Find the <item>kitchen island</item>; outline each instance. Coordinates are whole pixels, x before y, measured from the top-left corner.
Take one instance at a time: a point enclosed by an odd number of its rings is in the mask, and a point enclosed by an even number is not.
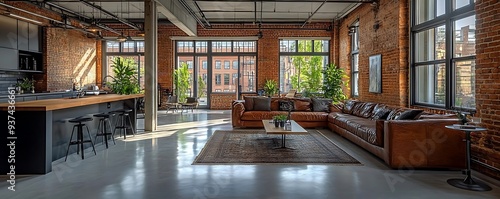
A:
[[[65,156],[66,150],[74,124],[67,122],[71,119],[84,116],[91,117],[95,114],[100,113],[104,113],[125,108],[132,109],[131,117],[132,121],[136,121],[136,109],[137,99],[143,97],[143,94],[126,95],[106,94],[107,95],[88,96],[81,98],[71,99],[67,98],[40,100],[15,103],[15,112],[8,112],[10,103],[1,103],[0,106],[1,111],[0,116],[6,119],[0,125],[2,135],[0,139],[4,148],[0,151],[0,157],[4,159],[0,165],[0,172],[7,173],[11,171],[11,166],[14,166],[16,174],[45,174],[52,171],[52,162]],[[97,130],[98,119],[87,123],[93,140]],[[9,124],[15,128],[13,134],[10,134]],[[70,154],[77,152],[75,147],[70,148]],[[133,122],[133,128],[136,129],[136,122]]]

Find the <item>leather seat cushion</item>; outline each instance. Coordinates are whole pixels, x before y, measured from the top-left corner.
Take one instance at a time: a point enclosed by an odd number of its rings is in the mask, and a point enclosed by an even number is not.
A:
[[[323,122],[327,121],[328,113],[326,112],[292,112],[291,115],[292,120],[294,120],[298,122],[302,121],[317,122]]]
[[[273,116],[275,116],[281,114],[287,114],[287,112],[277,111],[247,111],[243,113],[241,117],[241,120],[254,121],[267,120],[271,120]]]

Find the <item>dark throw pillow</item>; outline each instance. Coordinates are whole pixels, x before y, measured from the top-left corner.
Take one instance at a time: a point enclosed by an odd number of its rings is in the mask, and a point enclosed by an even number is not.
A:
[[[352,114],[353,109],[357,102],[358,104],[358,101],[354,100],[348,100],[344,105],[344,109],[342,111],[347,114]]]
[[[256,111],[271,111],[271,98],[264,98],[258,97],[260,98],[255,98],[253,99],[254,103],[253,110]]]
[[[295,110],[294,109],[294,101],[290,100],[291,101],[285,100],[280,100],[279,103],[279,111],[289,111],[289,108],[291,108],[290,112],[291,111]]]
[[[387,119],[388,116],[391,111],[390,109],[389,109],[384,105],[377,104],[373,111],[372,119],[377,120],[383,120]]]
[[[244,96],[245,104],[244,103],[245,111],[252,111],[253,109],[254,104],[254,100],[252,100],[256,98],[257,97]]]
[[[313,112],[329,112],[329,106],[332,102],[333,101],[332,99],[322,98],[312,98],[312,102]]]
[[[389,120],[397,120],[401,114],[404,110],[403,110],[399,108],[396,108],[392,110],[391,111],[388,115],[386,119]]]
[[[419,117],[424,111],[425,110],[415,109],[409,109],[411,110],[407,110],[401,113],[397,119],[398,120],[413,120]]]

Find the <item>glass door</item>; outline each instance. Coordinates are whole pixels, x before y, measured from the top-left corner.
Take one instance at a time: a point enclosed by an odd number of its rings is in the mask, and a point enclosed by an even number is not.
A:
[[[257,91],[256,84],[256,56],[240,56],[239,58],[240,62],[240,66],[241,66],[239,71],[240,75],[239,84],[240,89],[239,91],[241,97],[241,93],[250,92],[255,92]]]
[[[208,103],[209,100],[208,95],[208,61],[206,56],[197,56],[196,59],[196,73],[195,86],[196,96],[198,99],[199,104],[199,108],[209,108]]]

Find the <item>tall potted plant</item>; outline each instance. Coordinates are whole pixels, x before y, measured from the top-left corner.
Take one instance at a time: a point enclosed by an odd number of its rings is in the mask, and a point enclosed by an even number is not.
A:
[[[113,81],[109,84],[113,92],[117,94],[126,94],[124,95],[132,94],[136,94],[140,92],[140,90],[137,78],[137,66],[133,59],[120,57],[116,57],[113,61],[113,66],[112,64],[114,74]]]
[[[174,72],[174,80],[176,88],[176,90],[179,102],[185,102],[188,96],[187,96],[190,84],[190,75],[189,71],[188,66],[186,63],[182,63],[180,67],[176,70]]]
[[[334,103],[337,103],[343,101],[347,99],[347,95],[343,93],[343,89],[346,88],[348,89],[348,78],[349,78],[343,70],[339,68],[334,64],[330,64],[324,71],[324,76],[325,78],[323,88],[324,93],[324,97],[332,99]]]
[[[266,95],[270,97],[275,95],[279,90],[278,85],[277,87],[277,82],[275,80],[269,79],[270,80],[266,80],[264,87],[264,91]]]

